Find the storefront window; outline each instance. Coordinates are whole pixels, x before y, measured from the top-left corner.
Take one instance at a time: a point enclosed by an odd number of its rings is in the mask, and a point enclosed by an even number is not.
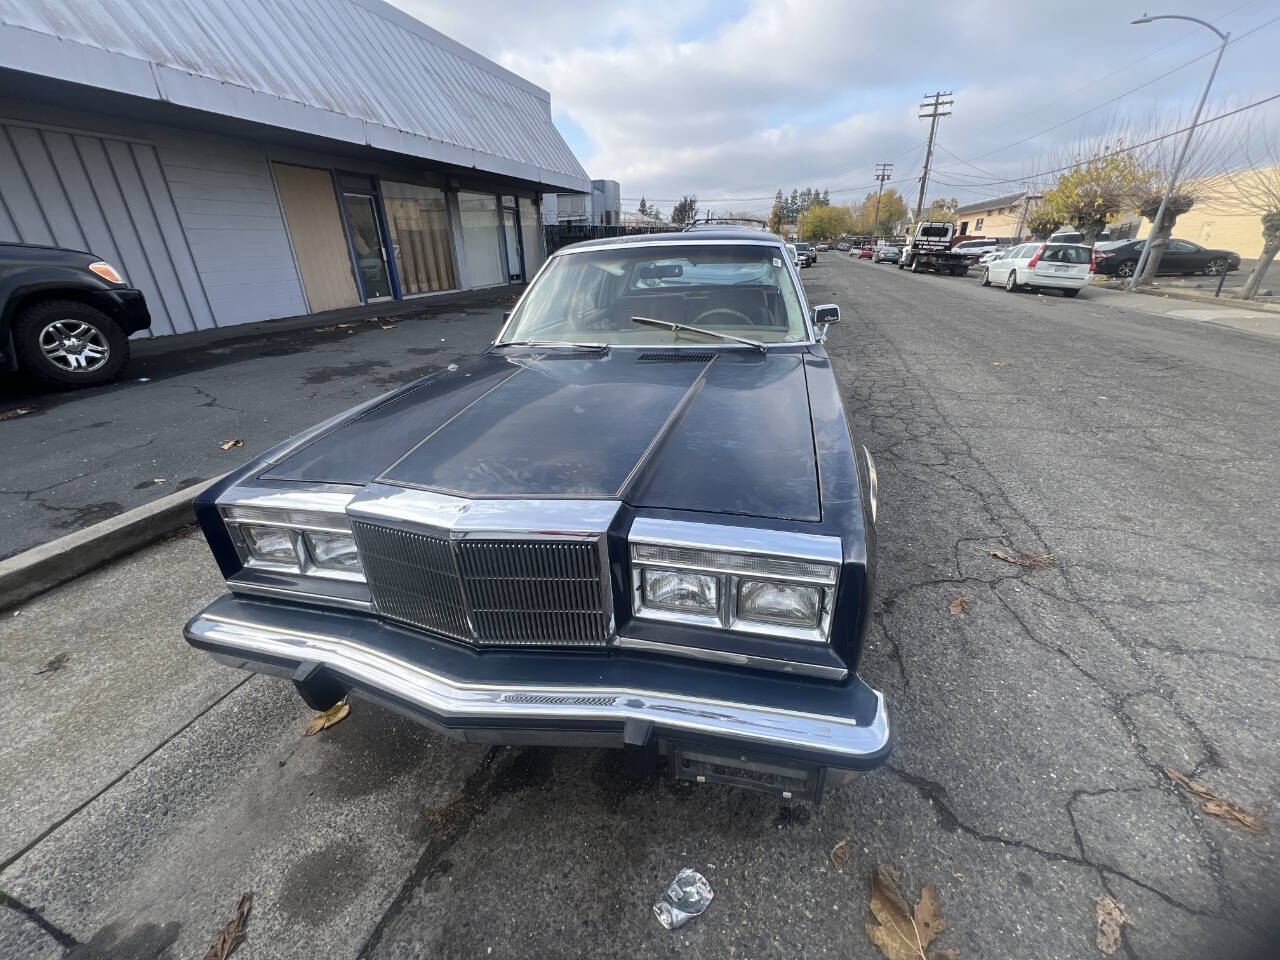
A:
[[[543,232],[538,213],[538,208],[531,199],[519,198],[520,223],[522,234],[525,272],[525,280],[531,280],[543,262]]]
[[[467,287],[479,287],[505,283],[506,271],[500,240],[498,201],[496,195],[459,192],[458,199],[465,254]]]
[[[383,180],[382,195],[403,296],[458,288],[447,207],[444,192],[440,189]]]

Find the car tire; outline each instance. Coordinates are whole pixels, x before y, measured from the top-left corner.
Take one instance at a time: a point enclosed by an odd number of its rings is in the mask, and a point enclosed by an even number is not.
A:
[[[981,285],[985,287],[990,286],[990,282],[989,269],[984,267],[981,278]]]
[[[1130,259],[1117,264],[1114,272],[1115,276],[1126,279],[1132,277],[1137,265],[1137,260]]]
[[[1007,292],[1013,293],[1019,291],[1019,285],[1016,278],[1016,271],[1011,270],[1007,276],[1004,287]]]
[[[1068,298],[1072,298],[1076,297],[1080,293],[1079,289],[1063,289],[1062,292],[1063,296]]]
[[[45,300],[25,308],[16,320],[13,329],[14,344],[19,365],[31,376],[48,384],[71,387],[105,383],[117,377],[128,360],[130,351],[128,338],[116,321],[99,309],[77,301],[63,300]]]
[[[1227,272],[1228,264],[1225,258],[1218,257],[1210,260],[1206,265],[1204,271],[1206,275],[1213,276],[1219,276]]]
[[[910,269],[912,273],[923,273],[925,268],[921,266],[921,257],[913,257],[910,264]]]

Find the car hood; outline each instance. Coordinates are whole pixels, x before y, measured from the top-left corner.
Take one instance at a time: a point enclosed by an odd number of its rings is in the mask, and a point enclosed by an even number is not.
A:
[[[605,354],[552,350],[540,355],[494,351],[434,376],[326,432],[285,457],[263,475],[266,479],[357,484],[377,481],[475,498],[498,497],[617,498],[638,507],[709,512],[816,522],[820,519],[818,480],[803,352],[779,347],[766,354],[743,350],[662,350],[614,349]]]

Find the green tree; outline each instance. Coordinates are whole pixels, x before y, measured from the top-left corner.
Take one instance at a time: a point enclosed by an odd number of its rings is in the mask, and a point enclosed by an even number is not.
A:
[[[802,213],[797,222],[797,232],[800,239],[805,242],[828,241],[836,239],[844,234],[853,232],[854,215],[848,206],[824,206],[819,204]]]
[[[1039,204],[1028,213],[1024,228],[1028,232],[1034,240],[1047,240],[1062,224],[1061,218],[1055,215],[1042,204]],[[1014,240],[1021,240],[1020,236]]]
[[[953,221],[959,204],[958,198],[953,197],[949,198],[934,198],[922,215],[922,219],[938,221]]]
[[[1085,243],[1091,244],[1104,227],[1121,215],[1134,209],[1137,197],[1149,189],[1154,176],[1128,153],[1116,152],[1117,148],[1103,145],[1102,151],[1075,166],[1061,175],[1052,187],[1044,191],[1042,203],[1050,213],[1079,230]]]
[[[637,210],[638,214],[642,216],[649,216],[649,210],[645,199],[642,195]]]
[[[673,207],[671,215],[671,224],[682,226],[692,223],[696,219],[698,210],[696,196],[682,195],[682,199]]]
[[[781,234],[783,227],[783,201],[780,199],[776,199],[772,206],[768,221],[768,227],[769,231],[775,234]],[[781,198],[781,192],[780,190],[777,197]]]

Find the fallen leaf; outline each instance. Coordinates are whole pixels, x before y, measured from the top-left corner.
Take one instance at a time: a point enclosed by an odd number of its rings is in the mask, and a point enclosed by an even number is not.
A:
[[[219,445],[221,449],[225,451],[235,447],[243,447],[244,443],[243,439],[239,438],[222,441]]]
[[[1010,364],[1006,361],[993,361],[991,366],[1001,367],[1005,367]]]
[[[969,610],[969,601],[967,597],[961,596],[953,599],[949,605],[949,611],[951,615],[957,615],[966,614]]]
[[[30,407],[19,407],[5,411],[0,411],[0,421],[12,419],[31,413],[34,408]]]
[[[1207,787],[1172,768],[1167,767],[1163,770],[1170,778],[1184,787],[1200,801],[1200,809],[1206,813],[1221,818],[1232,824],[1255,833],[1266,833],[1266,826],[1261,813],[1248,810],[1218,795]]]
[[[384,330],[392,330],[396,329],[396,324],[385,324],[385,323],[380,326]]]
[[[851,857],[851,851],[849,845],[851,838],[845,838],[838,842],[832,849],[829,855],[832,862],[838,869],[842,869],[844,865],[848,863]]]
[[[910,907],[898,888],[899,876],[890,866],[880,863],[873,872],[870,908],[878,923],[865,923],[867,934],[887,960],[955,960],[956,954],[952,949],[940,949],[928,953],[929,946],[945,927],[941,911],[941,902],[936,886],[929,882],[922,890],[920,900],[914,909]]]
[[[311,736],[340,722],[350,712],[350,706],[346,697],[332,707],[315,715],[304,731],[304,736]]]
[[[205,955],[204,960],[226,960],[245,937],[244,929],[250,912],[252,900],[252,892],[246,892],[241,898],[237,907],[236,916],[226,924],[220,932],[218,937]]]
[[[1052,554],[1012,554],[1002,549],[997,548],[989,551],[990,555],[1009,563],[1033,569],[1043,569],[1052,565],[1054,558]]]
[[[1132,920],[1124,912],[1123,906],[1108,894],[1097,898],[1096,903],[1096,911],[1097,931],[1096,942],[1099,949],[1108,956],[1113,955],[1120,945],[1122,925]]]

